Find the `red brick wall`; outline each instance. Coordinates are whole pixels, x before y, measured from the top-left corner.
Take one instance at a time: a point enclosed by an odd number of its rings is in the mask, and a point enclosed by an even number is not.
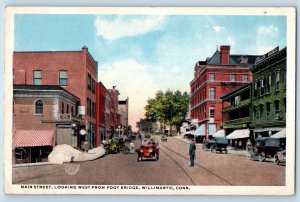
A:
[[[87,77],[88,71],[97,82],[97,64],[91,57],[85,47],[81,51],[39,52],[14,52],[13,57],[14,80],[14,84],[24,84],[24,83],[28,85],[33,84],[33,70],[42,70],[42,85],[59,85],[59,70],[66,70],[68,77],[68,85],[62,87],[71,93],[80,98],[81,105],[86,106],[86,101],[88,96],[93,102],[96,102],[96,95],[90,92],[87,88]],[[95,124],[97,119],[87,116],[83,116],[84,119]]]
[[[220,63],[223,64],[229,64],[230,47],[231,46],[221,46],[220,49]]]

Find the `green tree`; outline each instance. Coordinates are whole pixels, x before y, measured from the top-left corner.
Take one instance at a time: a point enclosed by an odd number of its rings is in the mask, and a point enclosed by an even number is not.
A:
[[[147,104],[145,107],[145,113],[146,119],[154,123],[154,122],[159,121],[163,126],[168,125],[175,125],[177,129],[177,131],[184,120],[188,110],[189,102],[189,94],[186,92],[182,93],[178,90],[174,92],[168,89],[165,93],[161,91],[158,91],[155,96],[155,98],[151,98],[147,100]]]

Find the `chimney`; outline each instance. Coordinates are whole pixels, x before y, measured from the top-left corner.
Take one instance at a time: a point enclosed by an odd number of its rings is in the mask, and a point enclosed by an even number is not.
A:
[[[230,46],[226,46],[222,45],[221,47],[220,45],[220,63],[223,64],[229,64],[230,48]]]

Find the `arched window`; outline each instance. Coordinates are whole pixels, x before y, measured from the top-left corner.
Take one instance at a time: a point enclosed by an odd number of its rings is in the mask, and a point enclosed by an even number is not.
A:
[[[35,114],[43,114],[43,104],[42,100],[36,100],[35,105]]]

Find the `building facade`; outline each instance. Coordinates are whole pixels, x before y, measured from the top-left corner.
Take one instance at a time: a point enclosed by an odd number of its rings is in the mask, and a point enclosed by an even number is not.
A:
[[[106,139],[106,123],[105,125],[106,117],[105,119],[106,113],[105,114],[106,108],[105,109],[106,102],[106,98],[107,90],[105,86],[104,86],[102,82],[97,82],[96,89],[96,104],[97,102],[96,109],[96,132],[95,145],[98,146],[103,143],[101,142]]]
[[[122,135],[127,135],[128,129],[128,115],[129,103],[129,99],[127,96],[127,99],[123,100],[119,100],[118,103],[118,109],[120,116],[120,123],[122,130]]]
[[[113,88],[108,90],[108,92],[110,99],[109,107],[110,115],[109,114],[110,122],[110,127],[111,135],[116,134],[120,134],[120,126],[118,122],[117,124],[118,108],[118,97],[120,94],[118,90],[117,91],[116,86],[113,86]]]
[[[84,46],[80,51],[49,51],[27,52],[13,52],[13,80],[14,84],[29,85],[56,85],[60,86],[80,99],[81,106],[75,111],[82,117],[85,122],[87,133],[86,138],[88,142],[89,148],[93,148],[95,145],[96,117],[96,87],[98,63],[93,58],[88,51],[88,48]]]
[[[13,123],[14,127],[13,142],[13,151],[15,163],[30,163],[34,162],[47,161],[47,157],[53,146],[60,144],[68,144],[73,146],[79,148],[82,139],[78,132],[84,124],[83,120],[76,116],[76,110],[80,103],[80,99],[59,86],[49,85],[14,85],[13,96]]]
[[[204,61],[197,62],[194,69],[194,78],[190,83],[190,92],[191,96],[190,103],[190,118],[198,121],[198,126],[202,128],[201,131],[205,134],[199,134],[207,138],[219,130],[222,122],[222,117],[221,113],[222,107],[222,101],[220,97],[236,89],[245,84],[250,83],[252,79],[250,69],[250,65],[254,64],[255,61],[258,56],[252,55],[234,55],[230,54],[230,46],[221,46],[220,50],[216,50],[212,57],[208,58]]]
[[[253,130],[255,137],[260,137],[258,136],[266,137],[270,136],[280,131],[285,128],[286,124],[286,47],[279,51],[279,46],[268,53],[262,56],[251,68],[252,73],[253,77],[252,90],[252,112],[251,116],[252,120],[251,126]]]

